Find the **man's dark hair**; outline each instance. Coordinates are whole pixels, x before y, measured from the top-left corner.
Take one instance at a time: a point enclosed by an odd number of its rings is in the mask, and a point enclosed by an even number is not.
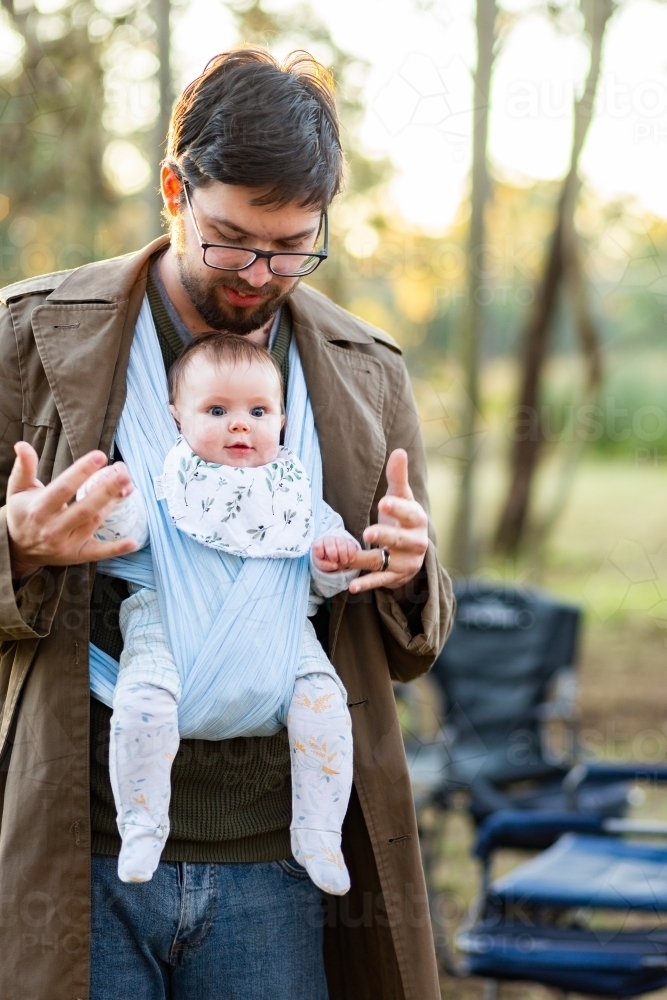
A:
[[[280,388],[281,400],[283,383],[280,367],[271,353],[263,347],[241,335],[212,332],[197,336],[190,341],[170,368],[168,376],[169,403],[175,404],[179,389],[182,384],[189,366],[196,356],[203,355],[215,366],[226,362],[234,365],[244,362],[248,364],[255,362],[269,366],[275,372]]]
[[[342,186],[343,162],[333,81],[330,72],[305,51],[292,52],[282,65],[265,49],[246,47],[217,56],[208,63],[203,74],[186,88],[175,107],[170,122],[166,162],[193,188],[215,181],[261,189],[253,204],[282,206],[291,202],[325,210]]]

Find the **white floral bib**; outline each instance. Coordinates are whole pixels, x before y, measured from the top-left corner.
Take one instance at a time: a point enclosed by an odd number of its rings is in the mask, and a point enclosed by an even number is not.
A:
[[[303,465],[292,451],[282,446],[274,462],[254,468],[239,468],[206,462],[195,454],[184,438],[180,437],[165,458],[163,474],[153,479],[157,499],[166,501],[173,524],[202,544],[241,557],[278,558],[298,557],[309,552],[314,533],[310,484]]]

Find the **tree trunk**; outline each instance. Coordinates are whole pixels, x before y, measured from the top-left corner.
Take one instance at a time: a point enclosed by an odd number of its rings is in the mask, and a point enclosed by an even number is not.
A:
[[[565,444],[559,474],[550,504],[539,520],[533,519],[526,537],[525,547],[535,568],[541,569],[545,543],[556,524],[566,505],[580,459],[586,446],[586,440],[576,434],[576,415],[580,408],[597,403],[602,382],[602,358],[598,333],[588,302],[587,290],[582,269],[576,233],[573,226],[569,234],[564,236],[563,245],[566,270],[564,277],[567,288],[567,300],[585,363],[586,370],[584,387],[577,405],[571,406],[571,415],[564,433]]]
[[[561,288],[570,275],[577,281],[582,281],[576,258],[577,237],[574,225],[574,214],[581,183],[578,172],[579,159],[592,117],[600,70],[603,38],[607,23],[615,8],[614,0],[583,0],[581,6],[591,47],[590,65],[584,92],[574,107],[574,128],[570,167],[559,199],[555,227],[550,243],[543,275],[523,337],[524,349],[523,373],[514,429],[514,444],[511,461],[511,480],[507,498],[497,531],[495,543],[496,551],[515,556],[520,547],[526,526],[531,490],[543,440],[540,406],[541,377],[548,352],[549,338]],[[596,339],[591,323],[582,323],[583,313],[576,316],[577,327],[585,349],[591,350],[591,338]],[[597,371],[599,376],[599,355],[593,350],[598,363]],[[581,290],[576,296],[581,303]]]
[[[450,565],[466,576],[473,570],[475,558],[473,539],[473,498],[475,457],[478,443],[476,433],[479,410],[479,350],[483,319],[483,307],[480,294],[484,273],[482,264],[485,234],[485,210],[489,195],[489,181],[487,163],[487,142],[491,76],[495,52],[497,7],[496,0],[477,0],[476,18],[477,64],[474,80],[475,88],[472,173],[471,216],[469,233],[467,299],[461,350],[466,398],[463,409],[461,430],[463,453],[463,464],[456,511],[450,547]]]
[[[153,133],[152,156],[153,179],[151,185],[150,201],[151,211],[151,239],[160,235],[162,231],[162,198],[160,192],[160,166],[165,154],[167,133],[174,100],[174,94],[170,62],[171,46],[171,28],[170,21],[172,0],[153,0],[151,13],[156,25],[156,43],[159,62],[158,77],[159,99],[159,112]]]

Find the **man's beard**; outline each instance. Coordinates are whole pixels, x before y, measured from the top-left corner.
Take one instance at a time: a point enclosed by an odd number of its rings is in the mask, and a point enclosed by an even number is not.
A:
[[[188,269],[186,254],[175,253],[181,283],[199,314],[213,330],[243,335],[249,334],[264,326],[275,314],[292,293],[298,282],[284,292],[276,285],[269,282],[260,288],[250,286],[235,274],[218,272],[222,276],[209,284]],[[220,295],[219,290],[223,287],[227,287],[239,292],[265,296],[264,301],[254,308],[235,307]]]

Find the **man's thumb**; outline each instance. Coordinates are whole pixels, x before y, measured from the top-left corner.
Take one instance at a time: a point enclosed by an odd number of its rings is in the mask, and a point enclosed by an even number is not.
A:
[[[386,494],[410,500],[413,500],[413,494],[409,485],[408,474],[408,456],[406,451],[402,449],[395,449],[390,455],[387,464],[386,472],[388,488]]]
[[[19,442],[13,447],[17,456],[7,484],[7,496],[41,485],[36,478],[38,463],[38,457],[33,447],[26,442]]]

